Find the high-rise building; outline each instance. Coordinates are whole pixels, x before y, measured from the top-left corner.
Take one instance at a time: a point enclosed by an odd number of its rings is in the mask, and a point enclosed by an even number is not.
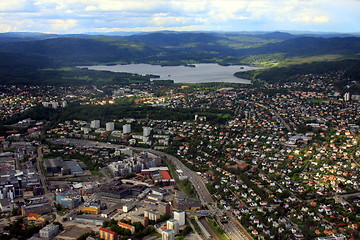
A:
[[[173,230],[175,235],[177,235],[179,232],[179,221],[174,219],[170,219],[172,220],[168,220],[167,223],[167,229],[169,229]]]
[[[100,120],[95,120],[91,121],[90,127],[93,128],[100,128]]]
[[[178,221],[179,222],[179,226],[181,226],[185,225],[185,212],[183,211],[175,211],[173,212],[174,218],[174,219]]]
[[[59,103],[54,101],[53,103],[52,101],[52,108],[57,109],[59,107]]]
[[[146,217],[150,220],[152,220],[156,221],[160,219],[160,213],[159,213],[156,211],[149,210],[145,210],[144,213],[144,217]]]
[[[106,125],[106,131],[113,131],[114,129],[114,122],[107,122]]]
[[[170,229],[166,229],[162,231],[162,240],[174,240],[174,231]]]
[[[149,127],[144,127],[143,130],[143,136],[145,137],[149,136],[151,132],[151,128]]]
[[[130,124],[126,124],[124,125],[123,126],[123,133],[126,134],[131,133],[131,125]]]

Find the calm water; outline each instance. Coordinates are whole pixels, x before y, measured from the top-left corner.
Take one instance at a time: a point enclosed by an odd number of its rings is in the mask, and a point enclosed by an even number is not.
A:
[[[103,65],[93,66],[82,66],[81,68],[86,68],[94,70],[102,70],[116,72],[124,72],[142,74],[140,75],[150,74],[159,75],[161,80],[174,80],[175,83],[192,83],[215,82],[225,82],[240,83],[249,84],[252,82],[250,80],[233,77],[235,72],[244,71],[255,69],[259,68],[254,67],[235,65],[237,66],[221,66],[217,64],[195,64],[197,67],[174,66],[165,66],[145,64],[130,64],[128,65],[121,65],[107,66]],[[154,80],[158,80],[157,78]]]

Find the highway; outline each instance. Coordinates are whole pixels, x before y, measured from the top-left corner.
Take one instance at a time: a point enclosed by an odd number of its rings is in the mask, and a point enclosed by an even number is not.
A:
[[[203,205],[207,205],[211,213],[219,218],[220,215],[226,214],[228,217],[228,223],[222,224],[220,223],[220,219],[218,219],[218,223],[223,227],[225,233],[229,238],[233,240],[237,240],[252,239],[250,235],[246,231],[237,220],[233,218],[231,213],[221,210],[216,207],[216,203],[213,199],[212,196],[206,187],[204,181],[201,176],[200,176],[195,172],[186,167],[180,160],[173,156],[162,152],[151,149],[143,148],[139,148],[133,147],[130,149],[137,151],[147,151],[156,154],[169,160],[175,165],[176,169],[182,170],[184,175],[188,176],[189,180],[194,187],[200,200]]]
[[[37,168],[41,183],[43,187],[45,195],[47,195],[49,192],[48,187],[45,176],[43,175],[46,174],[42,172],[41,164],[43,164],[42,156],[43,158],[42,152],[42,148],[40,145],[37,149],[37,157],[36,162]]]
[[[217,216],[217,221],[219,226],[223,227],[225,233],[230,239],[235,240],[243,240],[252,239],[252,238],[241,225],[237,220],[232,217],[232,213],[219,209],[205,185],[204,179],[195,172],[186,167],[180,160],[173,156],[160,151],[155,150],[147,148],[130,147],[133,151],[145,151],[150,152],[162,157],[171,161],[178,170],[182,170],[184,175],[186,175],[196,191],[200,201],[201,201],[202,205],[207,205],[208,208],[212,215]],[[106,147],[108,148],[119,147],[119,145],[108,143],[102,143],[94,141],[87,140],[67,139],[60,139],[54,140],[54,143],[63,144],[67,144],[87,147],[90,146]],[[227,215],[228,217],[228,223],[222,224],[220,221],[220,216]],[[41,157],[38,157],[38,164],[40,161]]]

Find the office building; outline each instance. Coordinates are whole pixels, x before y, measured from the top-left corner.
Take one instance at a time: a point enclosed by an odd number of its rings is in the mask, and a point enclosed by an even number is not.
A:
[[[106,125],[106,131],[110,131],[109,132],[114,130],[114,122],[107,122]]]
[[[123,133],[126,134],[131,133],[131,125],[130,124],[126,124],[124,125],[123,126]]]
[[[170,229],[166,229],[162,231],[162,240],[174,240],[174,231]]]
[[[173,230],[175,235],[177,235],[179,232],[179,221],[178,221],[174,219],[170,219],[172,220],[168,220],[167,223],[167,229],[169,229]]]
[[[179,226],[181,226],[185,225],[185,212],[183,211],[174,211],[173,214],[175,216],[173,216],[175,220],[177,220],[179,222]]]
[[[93,128],[100,128],[100,120],[93,120],[92,122],[91,120],[90,127]]]

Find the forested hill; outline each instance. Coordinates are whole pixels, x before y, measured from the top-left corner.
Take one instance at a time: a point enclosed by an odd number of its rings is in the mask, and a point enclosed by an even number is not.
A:
[[[309,74],[320,75],[331,74],[335,76],[332,83],[340,90],[346,90],[343,88],[347,88],[346,91],[356,94],[360,94],[360,60],[350,59],[346,60],[331,62],[318,62],[296,65],[285,67],[280,68],[276,67],[268,69],[263,69],[245,72],[239,72],[235,74],[235,76],[244,78],[253,79],[258,79],[266,82],[272,84],[280,84],[282,85],[286,83],[295,82],[299,81],[303,75]]]
[[[60,38],[55,38],[43,40],[32,41],[10,42],[2,44],[0,47],[3,51],[13,52],[17,54],[20,53],[36,54],[52,58],[57,65],[62,66],[67,66],[71,65],[105,63],[117,61],[123,61],[127,62],[133,60],[131,59],[142,57],[140,56],[154,55],[160,51],[160,50],[140,43],[134,44],[125,40],[116,38],[117,39],[105,39],[99,38],[95,39],[87,38],[73,38],[75,37],[67,38],[62,37]]]
[[[287,40],[279,43],[270,44],[257,48],[246,49],[240,52],[241,54],[246,55],[250,55],[282,53],[286,53],[286,56],[314,56],[321,55],[336,54],[346,56],[354,56],[360,53],[360,38],[355,37],[339,38],[326,38],[304,37]]]
[[[125,37],[95,36],[78,35],[63,37],[58,37],[51,34],[48,39],[33,40],[28,39],[10,41],[8,36],[2,38],[0,34],[0,51],[12,52],[16,54],[24,53],[39,55],[53,59],[54,63],[63,66],[68,66],[103,63],[120,63],[141,62],[157,64],[183,64],[187,62],[217,62],[221,64],[258,63],[264,63],[270,59],[274,60],[279,63],[286,62],[286,58],[291,58],[295,56],[306,58],[312,56],[320,57],[324,61],[359,57],[360,49],[360,37],[331,38],[299,37],[284,33],[273,33],[252,35],[248,34],[190,33],[160,32],[156,33],[139,34]],[[2,42],[3,38],[7,40]]]
[[[281,32],[252,34],[246,33],[178,32],[157,32],[155,33],[146,33],[129,36],[62,35],[64,36],[40,34],[0,34],[0,75],[10,84],[15,78],[17,82],[26,82],[27,77],[31,75],[30,79],[37,79],[39,74],[45,73],[36,70],[47,68],[60,68],[66,66],[72,66],[96,64],[111,64],[144,63],[167,65],[176,65],[198,63],[217,63],[225,65],[230,64],[250,64],[270,67],[277,66],[285,66],[302,63],[310,63],[316,61],[335,61],[347,59],[360,59],[360,37],[335,37],[331,38],[313,37],[304,37]]]

